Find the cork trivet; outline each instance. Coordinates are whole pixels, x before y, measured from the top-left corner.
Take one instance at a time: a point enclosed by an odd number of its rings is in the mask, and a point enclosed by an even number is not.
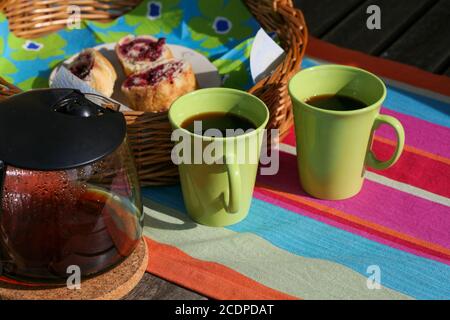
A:
[[[138,284],[145,272],[148,262],[148,255],[146,242],[142,240],[133,253],[121,263],[112,269],[100,275],[82,281],[80,290],[71,290],[66,287],[27,287],[10,284],[0,281],[0,299],[11,300],[109,300],[120,299],[126,295]]]

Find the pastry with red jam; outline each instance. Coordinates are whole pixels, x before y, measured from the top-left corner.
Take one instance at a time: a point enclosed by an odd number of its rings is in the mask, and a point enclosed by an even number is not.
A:
[[[174,100],[183,95],[196,89],[197,85],[196,79],[191,66],[188,62],[182,60],[170,59],[145,71],[133,74],[126,79],[122,86],[122,91],[128,99],[131,108],[138,111],[157,112],[167,111]]]
[[[86,49],[79,54],[72,63],[69,64],[68,67],[72,74],[73,74],[85,82],[94,89],[108,98],[112,95],[115,82],[117,78],[117,75],[114,68],[108,60],[99,52],[93,49]]]
[[[128,76],[134,73],[141,72],[157,65],[166,60],[173,58],[173,54],[166,44],[166,39],[162,38],[158,39],[151,36],[128,36],[121,39],[116,46],[116,53],[124,69],[125,74]]]

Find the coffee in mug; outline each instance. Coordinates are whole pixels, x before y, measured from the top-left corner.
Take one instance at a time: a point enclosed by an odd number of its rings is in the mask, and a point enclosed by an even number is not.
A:
[[[181,127],[195,134],[196,122],[201,126],[201,135],[205,135],[209,136],[208,132],[215,132],[210,129],[219,131],[223,137],[234,135],[239,135],[244,133],[248,130],[252,130],[256,129],[256,125],[250,120],[242,116],[236,114],[223,112],[210,112],[206,113],[201,113],[185,120],[181,125]]]
[[[304,101],[309,105],[326,110],[344,111],[348,111],[361,109],[367,107],[367,104],[355,98],[348,96],[337,94],[330,94],[322,95],[314,96]]]

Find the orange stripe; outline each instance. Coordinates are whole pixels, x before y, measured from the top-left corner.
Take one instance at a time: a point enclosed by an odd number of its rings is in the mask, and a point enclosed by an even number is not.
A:
[[[292,300],[297,298],[270,288],[263,285],[229,268],[217,263],[204,261],[194,258],[186,254],[176,247],[160,243],[145,237],[149,250],[149,260],[147,271],[151,273],[185,287],[193,290],[211,298],[233,300],[237,299],[248,300]]]
[[[275,190],[269,186],[258,183],[258,187],[269,192],[277,195],[319,210],[340,218],[365,227],[405,241],[419,247],[425,248],[445,255],[450,258],[450,250],[442,246],[419,239],[410,236],[378,224],[368,221],[362,219],[344,212],[309,200],[300,196],[280,191]]]
[[[450,159],[447,158],[442,156],[437,155],[405,144],[404,149],[406,151],[417,154],[421,156],[435,160],[441,162],[445,164],[450,165]],[[375,135],[373,139],[387,144],[395,147],[397,144],[397,142],[383,137],[377,136]]]
[[[306,52],[307,55],[331,62],[336,63],[361,67],[379,75],[388,78],[413,85],[414,86],[427,89],[450,97],[450,78],[445,76],[438,75],[422,70],[418,68],[393,61],[371,56],[357,51],[339,47],[334,45],[310,36]]]

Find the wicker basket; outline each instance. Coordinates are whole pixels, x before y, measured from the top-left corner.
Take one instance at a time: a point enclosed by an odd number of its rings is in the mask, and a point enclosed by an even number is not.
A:
[[[307,30],[303,15],[299,10],[295,9],[291,0],[244,0],[250,10],[263,27],[267,30],[276,32],[287,54],[282,62],[271,75],[258,82],[250,91],[266,103],[270,111],[269,129],[276,128],[280,130],[281,138],[285,135],[292,124],[293,119],[292,106],[287,87],[288,81],[299,68],[304,54],[307,42]],[[104,20],[114,19],[130,10],[138,4],[141,0],[120,0],[116,1],[90,0],[0,0],[0,7],[8,18],[10,30],[18,37],[33,38],[61,29],[65,26],[68,18],[68,5],[77,5],[81,7],[81,14],[83,19]],[[172,184],[178,181],[178,172],[176,167],[171,161],[170,155],[173,144],[170,139],[171,129],[166,113],[155,114],[140,112],[126,112],[125,116],[127,121],[129,141],[134,154],[140,179],[143,186]],[[0,98],[18,93],[19,89],[0,79]]]

